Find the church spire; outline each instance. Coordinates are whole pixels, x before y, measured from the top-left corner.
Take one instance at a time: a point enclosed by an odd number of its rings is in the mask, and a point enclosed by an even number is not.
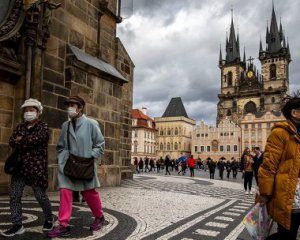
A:
[[[245,46],[244,49],[244,53],[243,57],[243,61],[246,65],[246,57]]]
[[[229,35],[229,39],[226,39],[226,60],[228,63],[235,62],[235,61],[240,59],[239,42],[239,37],[236,38],[234,25],[233,16],[233,10],[231,10],[231,22]]]
[[[260,40],[259,52],[262,52],[263,50],[261,37]]]
[[[268,34],[268,27],[267,30],[267,37],[266,35],[267,41],[268,49],[270,53],[275,53],[280,51],[282,47],[281,43],[282,39],[280,33],[277,23],[276,15],[274,7],[274,2],[272,5],[272,14],[271,19],[270,30]],[[282,27],[281,25],[281,32],[283,32]]]
[[[221,45],[220,43],[220,47],[219,58],[219,65],[222,65],[223,60],[222,56],[222,52]]]

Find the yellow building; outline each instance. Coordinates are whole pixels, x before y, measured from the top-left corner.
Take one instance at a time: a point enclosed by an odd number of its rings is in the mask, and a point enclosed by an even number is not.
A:
[[[259,112],[254,114],[250,113],[246,114],[241,120],[240,124],[242,132],[241,139],[242,146],[242,150],[248,147],[250,148],[259,147],[264,150],[268,136],[269,136],[271,129],[275,123],[280,122],[285,120],[284,116],[280,112],[272,111],[268,111],[264,113]]]
[[[182,101],[180,97],[175,97],[177,98],[172,98],[167,108],[162,117],[155,118],[156,127],[158,132],[156,139],[157,146],[157,150],[156,154],[157,158],[164,157],[168,154],[170,155],[172,159],[176,159],[183,153],[188,156],[191,152],[191,135],[193,130],[196,123],[193,119],[189,118],[187,114],[184,106]]]

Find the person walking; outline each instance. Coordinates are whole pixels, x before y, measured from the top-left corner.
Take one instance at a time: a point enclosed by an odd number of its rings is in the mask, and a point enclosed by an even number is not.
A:
[[[236,179],[237,178],[238,164],[235,158],[233,156],[232,158],[231,167],[233,174],[233,179]]]
[[[219,176],[221,180],[223,180],[223,176],[225,167],[225,164],[223,160],[225,158],[220,158],[217,165],[219,170]]]
[[[232,166],[230,160],[229,159],[226,163],[225,168],[226,166],[227,175],[227,179],[231,178],[230,177],[230,175],[232,168],[231,169]]]
[[[98,122],[85,116],[83,112],[85,106],[85,102],[81,97],[75,96],[70,96],[65,102],[70,120],[63,123],[61,133],[57,145],[58,169],[58,182],[60,194],[60,203],[58,217],[59,225],[48,233],[48,237],[52,238],[70,236],[70,229],[69,225],[72,212],[72,195],[73,191],[80,191],[91,210],[94,217],[94,220],[90,226],[90,231],[97,231],[101,229],[105,221],[102,208],[101,200],[96,188],[100,187],[100,183],[98,179],[97,168],[97,160],[104,152],[104,146],[105,142],[99,126]],[[88,168],[83,166],[83,162],[88,163]],[[73,162],[81,162],[79,166]],[[76,172],[74,169],[78,169]]]
[[[216,164],[210,157],[208,158],[207,159],[207,163],[210,175],[210,179],[214,179],[215,170],[216,166]]]
[[[150,159],[150,164],[149,162],[150,168],[149,172],[153,172],[152,171],[154,168],[154,160],[152,159]]]
[[[138,166],[139,164],[139,171],[142,172],[143,172],[144,164],[143,160],[144,159],[140,158],[139,162]]]
[[[11,217],[12,227],[9,229],[1,233],[4,237],[11,237],[22,234],[25,232],[22,222],[22,204],[21,199],[25,186],[29,186],[33,189],[34,195],[39,204],[42,208],[45,220],[43,227],[44,232],[52,229],[54,220],[53,217],[51,204],[46,193],[48,186],[48,144],[50,136],[50,131],[48,125],[40,120],[43,110],[41,103],[35,99],[27,99],[21,107],[23,111],[24,122],[17,125],[9,139],[9,145],[16,151],[21,163],[15,171],[10,173],[11,177],[10,188],[9,192]]]
[[[245,194],[250,194],[253,192],[251,192],[253,177],[253,163],[254,165],[253,157],[249,148],[247,148],[244,157],[244,166],[243,170],[244,178],[244,184]]]
[[[158,174],[160,172],[161,164],[161,162],[159,158],[156,162],[157,172]]]
[[[144,163],[145,165],[145,171],[146,173],[148,169],[148,173],[150,171],[149,166],[149,159],[146,155]]]
[[[256,179],[256,183],[258,186],[258,172],[259,168],[263,161],[263,153],[261,152],[259,147],[255,147],[254,150],[254,152],[255,156],[253,158],[254,162],[253,166],[255,181]]]
[[[137,173],[139,174],[140,173],[139,170],[139,165],[138,167],[139,163],[138,165],[138,160],[136,156],[134,159],[134,164],[136,172]]]
[[[165,164],[166,171],[165,175],[169,174],[170,176],[171,174],[169,170],[169,167],[171,162],[170,157],[169,155],[166,155],[165,161],[164,165]]]
[[[267,240],[283,239],[290,240],[296,240],[300,223],[300,148],[300,93],[294,97],[289,99],[285,104],[281,110],[286,119],[284,122],[275,124],[268,138],[264,153],[263,162],[258,171],[258,182],[260,195],[258,201],[262,204],[267,204],[268,213],[278,226],[276,233],[268,237]]]
[[[191,155],[187,161],[187,164],[190,170],[190,176],[193,177],[194,177],[194,173],[195,163],[195,158],[194,160],[193,155]]]

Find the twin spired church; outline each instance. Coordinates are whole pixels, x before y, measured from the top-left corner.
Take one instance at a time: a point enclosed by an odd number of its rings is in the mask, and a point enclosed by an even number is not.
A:
[[[239,35],[236,36],[235,31],[233,17],[231,23],[229,37],[226,37],[226,55],[224,60],[222,56],[222,51],[220,48],[219,63],[219,67],[221,71],[221,93],[217,96],[219,97],[217,119],[217,124],[225,118],[229,119],[238,124],[243,116],[248,113],[253,113],[271,111],[279,111],[282,99],[288,94],[289,84],[289,64],[291,61],[291,56],[289,46],[281,22],[278,27],[275,11],[273,6],[270,26],[267,26],[266,33],[266,46],[264,49],[261,39],[259,46],[259,59],[261,63],[261,74],[254,64],[252,57],[246,58],[245,49],[243,53],[243,58],[241,58],[240,50]]]

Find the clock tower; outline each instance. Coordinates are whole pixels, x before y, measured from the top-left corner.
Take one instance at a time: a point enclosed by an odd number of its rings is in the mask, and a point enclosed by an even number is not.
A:
[[[260,40],[259,59],[261,63],[261,75],[254,63],[254,58],[251,57],[246,60],[246,54],[244,49],[244,55],[242,61],[240,57],[240,51],[239,36],[236,37],[235,32],[233,18],[231,20],[229,39],[226,36],[226,56],[223,60],[221,47],[220,46],[219,67],[221,71],[221,91],[218,96],[219,100],[218,105],[217,120],[217,124],[222,120],[226,118],[238,124],[243,116],[248,113],[259,114],[268,111],[279,111],[281,106],[281,102],[288,92],[289,86],[289,64],[291,60],[289,45],[284,34],[281,22],[278,29],[275,11],[273,4],[270,28],[267,25],[266,40],[266,48],[264,51]]]

